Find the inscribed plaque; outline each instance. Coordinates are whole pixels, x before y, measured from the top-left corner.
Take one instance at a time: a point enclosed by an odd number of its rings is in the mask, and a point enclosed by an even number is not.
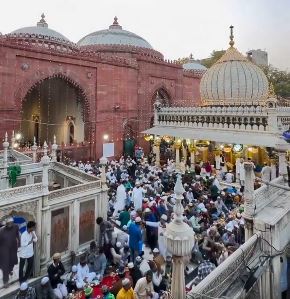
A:
[[[79,228],[79,244],[82,244],[90,241],[94,239],[95,238],[94,234],[95,220],[95,202],[94,200],[91,200],[80,203],[80,207]]]
[[[68,250],[69,238],[69,207],[65,207],[65,208],[58,209],[51,212],[51,234],[50,253],[51,257],[55,252],[60,252],[60,253],[64,252]]]

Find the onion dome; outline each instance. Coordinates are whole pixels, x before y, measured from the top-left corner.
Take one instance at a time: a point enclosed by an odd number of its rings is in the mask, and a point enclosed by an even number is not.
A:
[[[207,69],[207,68],[198,62],[194,60],[192,55],[191,53],[187,62],[183,64],[183,69],[189,71],[198,71],[203,72],[201,71],[205,72]]]
[[[33,44],[33,40],[40,40],[47,44],[64,45],[68,45],[72,47],[76,47],[75,43],[70,42],[70,40],[60,33],[56,31],[49,28],[47,23],[45,20],[45,15],[43,14],[42,13],[41,18],[39,22],[38,21],[36,26],[26,27],[18,29],[8,34],[7,35],[8,38],[12,38],[15,39],[29,41],[30,39],[32,44]]]
[[[233,26],[231,25],[230,46],[224,55],[210,68],[207,71],[201,79],[200,90],[203,104],[208,105],[265,105],[268,94],[268,81],[263,71],[257,66],[251,62],[237,50],[234,46]]]

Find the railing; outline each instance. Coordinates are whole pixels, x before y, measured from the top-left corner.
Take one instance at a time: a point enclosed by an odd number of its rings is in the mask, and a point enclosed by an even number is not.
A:
[[[12,157],[16,160],[17,160],[17,162],[21,164],[24,163],[31,163],[32,161],[32,159],[24,154],[18,151],[14,150],[10,150],[9,152]]]
[[[242,245],[220,265],[203,280],[196,286],[187,295],[187,299],[198,299],[217,298],[221,296],[240,275],[246,270],[246,266],[249,260],[252,259],[254,254],[257,254],[256,247],[260,239],[260,235],[254,234],[248,241]]]
[[[14,199],[18,197],[24,198],[22,197],[29,195],[35,195],[37,194],[41,196],[42,194],[43,186],[42,188],[42,183],[37,183],[39,184],[35,184],[18,187],[0,191],[0,204],[1,202],[1,201],[6,200]]]
[[[62,197],[82,193],[80,192],[85,192],[96,189],[101,189],[101,181],[97,181],[93,182],[90,182],[78,185],[72,186],[58,190],[53,191],[49,193],[48,197],[48,201],[49,200],[57,199]]]
[[[55,162],[51,163],[51,169],[55,170],[56,171],[62,171],[66,173],[64,174],[69,174],[76,178],[81,179],[82,181],[86,181],[90,182],[99,180],[95,176],[85,173],[81,171],[76,168],[69,166],[63,164],[58,162]]]
[[[255,213],[257,213],[260,211],[271,202],[281,196],[286,192],[282,189],[278,187],[267,185],[262,185],[262,186],[254,191],[254,197]],[[271,181],[271,183],[282,185],[286,185],[285,184],[284,178],[281,176]]]
[[[197,107],[185,108],[181,107],[177,108],[162,108],[158,111],[157,124],[163,126],[191,127],[196,128],[220,128],[232,130],[237,130],[269,131],[269,120],[265,108],[259,107],[222,107]]]

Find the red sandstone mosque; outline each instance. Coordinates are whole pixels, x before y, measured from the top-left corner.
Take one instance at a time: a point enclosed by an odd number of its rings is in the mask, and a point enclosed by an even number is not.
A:
[[[58,144],[72,151],[82,149],[82,155],[94,159],[99,158],[102,154],[102,143],[111,141],[115,146],[115,155],[121,155],[127,140],[134,140],[136,144],[146,147],[143,135],[139,133],[152,126],[153,112],[153,103],[158,96],[164,105],[192,106],[198,104],[200,100],[199,87],[200,79],[206,68],[191,59],[183,65],[167,60],[144,39],[136,34],[121,28],[116,17],[109,28],[88,34],[75,44],[56,31],[49,28],[43,14],[36,26],[24,27],[7,34],[0,35],[0,136],[13,130],[21,135],[22,144],[32,143],[34,138],[40,146],[45,141],[52,143],[54,134]]]

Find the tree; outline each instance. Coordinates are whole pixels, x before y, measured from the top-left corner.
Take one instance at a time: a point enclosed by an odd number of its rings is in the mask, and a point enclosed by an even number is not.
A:
[[[201,64],[208,68],[209,68],[223,56],[226,51],[224,50],[217,50],[219,51],[214,50],[210,55],[210,56],[211,57],[207,58],[201,60]]]
[[[290,73],[289,73],[285,71],[281,71],[271,65],[262,68],[269,82],[273,84],[274,90],[277,96],[279,97],[286,98],[290,98]]]

